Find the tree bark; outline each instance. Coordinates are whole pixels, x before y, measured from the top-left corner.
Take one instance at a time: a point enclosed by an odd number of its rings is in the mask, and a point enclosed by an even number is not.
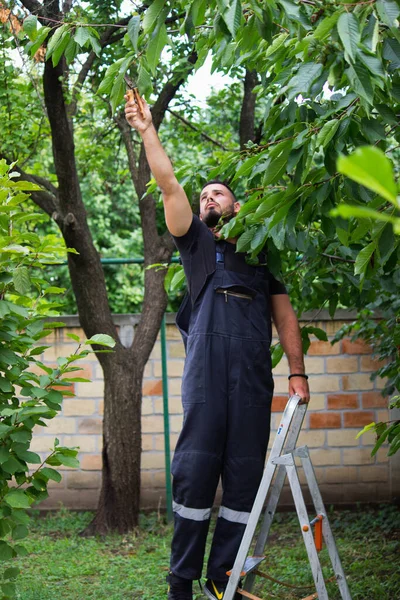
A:
[[[242,103],[239,128],[240,143],[240,147],[242,150],[248,141],[254,142],[256,137],[255,128],[255,117],[256,95],[252,92],[258,83],[258,77],[256,71],[252,71],[246,70],[244,85],[244,95]]]

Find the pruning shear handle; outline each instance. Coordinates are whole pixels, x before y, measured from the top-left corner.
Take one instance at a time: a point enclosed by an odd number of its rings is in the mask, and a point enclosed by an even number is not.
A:
[[[143,101],[139,93],[139,92],[138,88],[134,86],[134,84],[130,79],[129,77],[125,75],[124,78],[127,85],[129,89],[127,90],[127,94],[129,98],[129,100],[133,100],[137,105],[142,118],[144,120],[145,116]]]

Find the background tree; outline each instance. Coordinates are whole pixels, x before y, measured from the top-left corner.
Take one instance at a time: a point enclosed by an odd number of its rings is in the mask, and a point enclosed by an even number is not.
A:
[[[307,309],[328,307],[332,316],[337,307],[384,309],[387,320],[393,317],[400,284],[395,275],[399,245],[390,222],[348,220],[332,214],[332,209],[343,202],[376,210],[390,218],[398,213],[398,206],[340,175],[335,164],[340,153],[348,154],[360,145],[373,144],[394,158],[399,146],[400,79],[399,6],[395,1],[381,0],[338,5],[328,2],[196,0],[192,2],[155,0],[120,19],[120,4],[96,3],[75,7],[65,2],[62,12],[57,2],[28,0],[20,3],[30,14],[23,23],[29,42],[19,32],[19,42],[33,57],[45,42],[47,49],[43,73],[44,99],[52,140],[54,162],[47,163],[58,179],[41,180],[46,190],[33,198],[56,220],[68,245],[77,248],[79,255],[69,258],[69,269],[82,325],[88,335],[101,331],[117,337],[108,304],[103,272],[91,237],[82,196],[82,176],[74,148],[86,93],[97,89],[106,112],[108,98],[128,156],[129,171],[139,202],[145,264],[168,262],[172,247],[169,237],[157,227],[157,208],[152,187],[146,188],[150,175],[139,140],[127,127],[119,112],[125,88],[123,77],[127,70],[153,105],[153,117],[157,128],[191,68],[198,69],[211,51],[214,68],[243,80],[244,92],[233,82],[231,98],[238,94],[243,108],[232,115],[231,105],[223,107],[235,123],[236,139],[211,137],[221,145],[217,168],[210,170],[208,161],[203,162],[208,176],[228,177],[246,202],[238,216],[225,227],[223,234],[239,236],[238,249],[249,253],[249,260],[257,261],[259,250],[268,247],[270,269],[276,274],[282,271],[299,314]],[[142,317],[134,343],[130,350],[117,343],[115,355],[99,356],[105,375],[104,465],[102,494],[94,528],[101,531],[108,528],[129,529],[137,522],[139,479],[141,378],[167,301],[162,292],[164,271],[146,270]],[[173,156],[190,198],[196,186],[198,162],[191,166]],[[46,175],[30,158],[23,174],[33,173],[37,182]],[[198,128],[203,134],[215,115],[210,111],[208,119],[201,115]],[[98,114],[110,128],[110,118],[93,102],[95,121]],[[395,364],[398,358],[394,335],[387,353]],[[192,107],[177,111],[186,122],[195,117]],[[398,375],[389,378],[386,393],[399,386]],[[311,326],[303,329],[306,348],[309,333],[321,334]],[[179,141],[170,144],[179,154]],[[275,361],[282,354],[277,347]]]

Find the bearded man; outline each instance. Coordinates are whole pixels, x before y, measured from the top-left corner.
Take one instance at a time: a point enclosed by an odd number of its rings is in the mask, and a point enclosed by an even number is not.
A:
[[[188,284],[188,293],[177,315],[177,324],[182,334],[186,349],[186,358],[182,384],[182,397],[184,420],[172,463],[173,487],[174,532],[171,551],[168,600],[193,600],[192,582],[201,578],[206,540],[216,489],[221,478],[223,491],[222,499],[207,566],[207,579],[203,587],[204,594],[212,600],[222,600],[228,581],[227,571],[232,568],[262,475],[269,438],[273,385],[270,350],[272,317],[290,366],[289,395],[298,394],[305,402],[309,402],[309,390],[305,373],[299,325],[284,286],[273,277],[265,265],[253,266],[247,263],[245,254],[236,252],[235,239],[221,240],[216,228],[219,223],[235,216],[241,208],[231,188],[224,182],[216,180],[205,183],[200,195],[200,218],[193,214],[185,192],[175,177],[171,163],[162,147],[152,122],[151,112],[145,102],[143,116],[133,101],[127,101],[125,110],[127,120],[141,135],[151,170],[162,193],[167,226],[180,253]]]

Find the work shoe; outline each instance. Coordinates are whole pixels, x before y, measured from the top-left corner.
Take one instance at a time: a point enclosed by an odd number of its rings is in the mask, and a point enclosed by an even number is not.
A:
[[[170,572],[166,578],[168,585],[168,600],[193,600],[192,585],[192,580],[188,580],[177,576]]]
[[[212,600],[222,600],[224,596],[224,593],[228,584],[228,581],[224,581],[224,582],[208,579],[203,586],[203,591],[206,597]],[[234,597],[234,600],[243,600],[243,596],[237,592]],[[242,587],[241,583],[239,583],[239,587]]]

